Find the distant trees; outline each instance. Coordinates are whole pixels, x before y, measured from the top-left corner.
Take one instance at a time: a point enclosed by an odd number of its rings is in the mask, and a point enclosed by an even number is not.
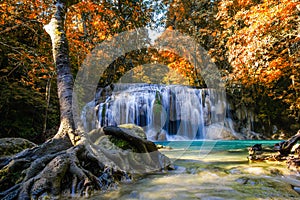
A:
[[[157,2],[128,0],[110,1],[89,0],[77,3],[69,8],[65,23],[67,37],[69,38],[71,73],[75,75],[87,54],[98,44],[120,32],[146,26],[151,23],[163,26],[168,29],[174,29],[193,37],[200,45],[206,49],[220,70],[226,83],[229,96],[236,106],[243,105],[249,108],[253,108],[260,122],[264,124],[278,124],[284,129],[294,131],[299,129],[300,92],[299,39],[299,0],[284,0],[280,1],[272,0],[229,0],[219,1],[202,0],[186,1],[182,0]],[[49,21],[51,16],[51,0],[43,1],[12,0],[0,2],[0,9],[1,13],[0,20],[0,118],[0,136],[18,136],[34,138],[40,138],[39,134],[47,129],[57,126],[59,122],[58,101],[56,93],[56,75],[52,58],[50,38],[43,29],[43,25]],[[104,86],[110,81],[116,81],[125,73],[133,67],[149,63],[159,63],[168,66],[170,70],[174,70],[187,79],[188,84],[198,86],[205,86],[200,73],[187,60],[169,51],[157,51],[153,49],[144,49],[135,52],[131,52],[116,60],[113,65],[117,66],[111,75],[105,74],[100,81],[100,85]],[[150,82],[149,77],[139,68],[133,69],[137,73],[135,78]],[[183,80],[174,77],[170,72],[163,79],[163,83],[175,83]],[[163,13],[167,13],[162,17],[158,17]],[[161,74],[158,69],[156,74]]]
[[[213,60],[222,72],[223,77],[227,84],[227,90],[236,105],[244,105],[249,108],[254,108],[259,121],[265,126],[275,124],[286,130],[295,132],[299,128],[300,106],[300,99],[299,95],[300,85],[300,62],[299,58],[300,32],[299,18],[300,6],[300,0],[269,1],[265,0],[260,1],[248,0],[229,0],[219,1],[197,0],[195,1],[175,1],[171,3],[168,13],[167,25],[190,35],[194,36],[201,45],[208,50]],[[268,126],[268,130],[263,130],[268,132],[273,128]]]
[[[299,58],[300,52],[300,28],[299,24],[300,0],[290,1],[286,0],[282,1],[248,1],[239,1],[235,4],[229,1],[222,1],[219,5],[219,12],[217,16],[225,30],[221,38],[226,41],[227,50],[226,54],[232,69],[228,74],[228,83],[236,87],[240,87],[242,91],[239,95],[243,103],[256,108],[256,112],[260,120],[266,124],[277,124],[286,129],[294,132],[299,129],[300,103],[299,91],[300,89],[300,62]]]
[[[41,142],[48,136],[41,135],[46,129],[50,129],[56,127],[53,133],[56,131],[59,124],[59,108],[56,88],[56,73],[52,57],[51,41],[48,35],[42,27],[49,22],[52,12],[52,1],[43,1],[11,0],[0,2],[0,10],[1,14],[0,19],[0,97],[0,137],[22,137],[30,139],[36,142]],[[116,1],[106,1],[88,0],[76,4],[70,7],[65,22],[66,34],[69,39],[71,71],[74,76],[81,65],[87,53],[93,49],[96,45],[105,40],[120,32],[144,26],[152,20],[151,5],[145,3],[141,1],[124,0]]]
[[[50,87],[51,84],[55,86],[54,76],[55,78],[54,66],[51,57],[51,44],[48,36],[43,29],[43,24],[47,19],[46,11],[48,8],[47,1],[13,1],[2,1],[0,4],[0,10],[1,14],[0,19],[0,105],[0,137],[20,137],[29,138],[36,142],[42,142],[44,139],[41,134],[45,131],[44,123],[48,122],[48,128],[55,126],[58,122],[57,116],[58,108],[55,99],[56,92],[49,93],[54,87]],[[51,94],[51,100],[48,105],[46,100],[46,94]]]

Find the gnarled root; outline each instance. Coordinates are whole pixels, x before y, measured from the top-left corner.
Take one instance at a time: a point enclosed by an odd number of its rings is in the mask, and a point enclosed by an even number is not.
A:
[[[59,139],[53,139],[38,147],[26,150],[18,154],[11,158],[1,159],[0,164],[1,168],[0,173],[0,188],[5,191],[0,192],[0,199],[37,199],[48,196],[52,198],[58,198],[62,195],[69,196],[79,196],[90,195],[91,191],[98,190],[104,191],[110,188],[114,188],[119,181],[128,179],[131,175],[140,174],[161,170],[170,166],[171,164],[170,160],[159,152],[154,144],[137,136],[125,132],[117,128],[107,128],[105,132],[111,136],[101,135],[99,137],[100,144],[95,145],[89,137],[83,136],[78,144],[74,146],[67,140],[63,138]],[[126,141],[130,147],[129,149],[122,149],[110,142],[109,137],[113,137]]]
[[[78,195],[89,195],[90,191],[97,190],[104,190],[114,186],[115,183],[124,175],[122,171],[115,173],[113,168],[105,167],[93,153],[84,145],[77,145],[66,150],[62,150],[56,153],[50,154],[45,152],[44,155],[36,159],[30,163],[31,157],[24,157],[18,158],[19,155],[9,161],[11,162],[1,169],[1,179],[10,179],[15,173],[23,174],[20,181],[14,186],[7,185],[6,188],[12,187],[0,193],[0,199],[37,199],[42,196],[60,197],[58,196],[63,193],[68,193],[73,196]],[[1,185],[3,185],[3,181],[1,180]]]

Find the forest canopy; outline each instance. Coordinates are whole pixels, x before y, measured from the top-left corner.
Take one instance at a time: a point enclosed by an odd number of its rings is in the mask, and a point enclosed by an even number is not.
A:
[[[299,122],[300,112],[300,53],[299,49],[300,41],[300,0],[226,0],[220,1],[202,0],[186,1],[182,0],[166,1],[147,1],[131,0],[107,1],[86,0],[69,7],[65,23],[67,37],[69,41],[70,58],[72,74],[75,76],[85,57],[95,46],[119,33],[147,26],[154,29],[172,29],[186,34],[194,38],[210,55],[212,59],[219,69],[226,84],[228,97],[235,109],[244,107],[254,111],[258,125],[253,129],[270,137],[274,125],[280,130],[290,133],[295,133],[300,127]],[[0,137],[24,137],[39,143],[44,141],[51,133],[55,133],[59,124],[59,108],[56,89],[56,74],[52,56],[51,39],[42,27],[50,21],[52,1],[44,1],[8,0],[0,3],[0,74]],[[115,82],[133,66],[126,68],[126,63],[132,63],[136,70],[135,78],[147,82],[151,81],[145,72],[141,69],[141,65],[159,63],[180,74],[191,86],[205,87],[199,74],[194,71],[194,67],[186,60],[179,56],[167,51],[156,51],[152,49],[144,49],[139,51],[131,52],[114,62],[118,70],[111,75],[111,82]],[[173,78],[171,73],[164,79],[164,83],[175,83],[182,80]],[[156,72],[160,73],[158,67]]]

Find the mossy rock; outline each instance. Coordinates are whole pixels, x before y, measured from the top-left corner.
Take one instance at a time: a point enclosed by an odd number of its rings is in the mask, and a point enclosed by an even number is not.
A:
[[[147,140],[146,134],[145,133],[142,127],[138,126],[134,124],[123,124],[118,126],[125,134],[132,135],[142,139]],[[113,136],[110,136],[108,137],[110,141],[111,142],[116,146],[124,150],[130,150],[134,152],[138,152],[138,149],[128,141],[125,140],[120,138],[117,138]]]
[[[112,137],[114,136],[109,136],[109,140],[116,146],[119,148],[124,149],[122,150],[126,150],[130,149],[134,152],[137,152],[137,150],[128,142],[124,140],[118,138]]]
[[[3,157],[13,155],[20,152],[25,149],[30,148],[37,146],[37,145],[30,141],[22,138],[1,138],[0,141],[0,157]]]
[[[105,135],[102,128],[98,129],[95,129],[88,133],[88,135],[90,139],[95,145],[99,145],[103,147],[108,150],[118,150],[122,149],[123,150],[127,150],[129,149],[133,151],[137,151],[136,150],[129,142],[122,139],[111,136]],[[129,124],[128,126],[125,125],[123,126],[127,128],[122,128],[122,130],[126,133],[130,132],[132,134],[136,136],[140,137],[135,130],[136,130],[140,131],[138,126],[134,127]]]
[[[127,133],[127,132],[131,132],[130,133],[135,135],[143,139],[147,139],[146,133],[144,132],[143,128],[134,124],[124,124],[117,126],[123,130],[123,131]]]

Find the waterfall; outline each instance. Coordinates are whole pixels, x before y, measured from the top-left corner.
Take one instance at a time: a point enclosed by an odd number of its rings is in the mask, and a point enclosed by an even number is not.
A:
[[[222,128],[225,124],[226,112],[226,99],[224,91],[217,91],[213,89],[200,89],[177,85],[162,85],[140,84],[116,84],[111,92],[105,92],[107,94],[98,105],[91,104],[86,107],[93,106],[97,116],[94,125],[89,122],[84,122],[85,129],[89,132],[90,127],[97,128],[105,126],[116,126],[122,124],[127,124],[132,123],[141,126],[145,130],[148,139],[155,141],[160,140],[191,140],[212,138],[206,135],[211,134],[217,135],[211,131],[219,131],[222,129],[211,129],[217,126]],[[84,113],[89,113],[86,111],[92,108],[85,108]],[[84,117],[84,119],[91,118],[93,117]]]

